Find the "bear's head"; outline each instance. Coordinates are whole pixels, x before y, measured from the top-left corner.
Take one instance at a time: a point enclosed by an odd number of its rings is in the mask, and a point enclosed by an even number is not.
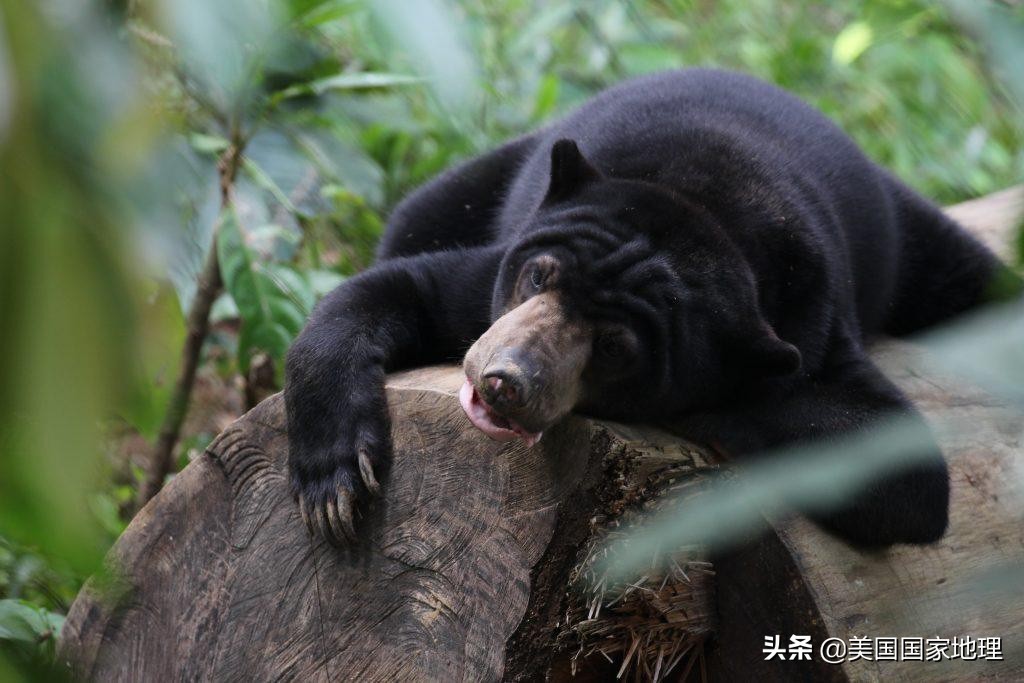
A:
[[[573,410],[605,419],[654,422],[689,411],[712,407],[743,381],[797,372],[802,360],[797,348],[779,339],[760,313],[753,273],[713,216],[696,202],[649,182],[607,178],[591,165],[572,140],[560,140],[552,146],[550,179],[546,197],[519,241],[504,255],[494,290],[491,327],[472,345],[463,361],[467,378],[459,398],[475,426],[499,441],[521,438],[531,446],[547,428]]]

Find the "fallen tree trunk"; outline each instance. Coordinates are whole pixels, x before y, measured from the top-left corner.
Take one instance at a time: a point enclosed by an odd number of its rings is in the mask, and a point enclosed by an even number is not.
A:
[[[357,678],[361,680],[491,680],[505,673],[505,649],[529,605],[535,614],[536,633],[520,635],[524,654],[549,646],[557,614],[543,598],[531,604],[531,570],[543,564],[551,605],[559,607],[578,546],[586,539],[603,492],[617,489],[602,476],[602,460],[626,462],[625,439],[576,417],[565,421],[533,449],[493,442],[468,426],[456,397],[463,378],[458,368],[440,368],[393,376],[387,392],[393,416],[395,459],[383,499],[358,526],[369,535],[366,547],[344,554],[306,531],[287,486],[285,417],[280,394],[264,402],[219,436],[205,455],[172,480],[165,492],[143,509],[114,549],[113,565],[126,569],[128,586],[109,602],[92,586],[75,602],[61,648],[84,679],[159,680],[171,672],[183,679]],[[673,445],[673,461],[685,452]]]
[[[972,594],[962,579],[991,560],[1024,563],[1024,536],[1016,508],[1001,487],[1024,442],[1021,420],[997,401],[921,367],[920,354],[907,344],[890,343],[875,356],[928,417],[967,416],[979,426],[969,436],[942,444],[951,458],[953,497],[950,534],[937,546],[867,554],[852,550],[799,518],[775,523],[760,541],[715,562],[716,581],[696,549],[682,549],[635,590],[588,584],[586,552],[618,522],[659,501],[658,492],[695,482],[718,462],[714,454],[659,431],[569,418],[533,449],[489,441],[465,420],[456,397],[462,374],[456,368],[431,368],[392,376],[388,383],[396,455],[384,497],[359,522],[366,546],[346,554],[309,535],[287,490],[285,418],[280,395],[266,400],[220,435],[207,451],[141,511],[115,546],[110,559],[120,578],[88,585],[73,605],[62,634],[59,656],[82,678],[104,680],[337,680],[469,680],[565,678],[575,667],[579,680],[603,680],[621,673],[652,679],[702,669],[711,679],[904,679],[1024,675],[1021,659],[929,663],[857,661],[827,666],[817,655],[817,646],[827,637],[1000,636],[1006,652],[1024,646],[1024,607],[1019,596],[985,608],[963,603]],[[813,661],[764,661],[764,636],[809,634],[816,647]],[[1003,218],[989,226],[1008,227],[1019,213],[1022,193],[996,196]],[[891,608],[909,596],[914,601],[909,614]]]

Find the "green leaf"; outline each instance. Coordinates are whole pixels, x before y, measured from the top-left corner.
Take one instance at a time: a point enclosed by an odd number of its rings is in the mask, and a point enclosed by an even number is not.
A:
[[[863,21],[856,21],[845,27],[837,36],[833,45],[832,59],[835,64],[848,65],[853,63],[871,44],[873,40],[873,32],[869,24]]]
[[[222,276],[225,286],[237,306],[242,326],[239,336],[237,355],[238,365],[243,372],[247,372],[253,354],[260,351],[268,353],[275,362],[275,368],[283,368],[284,355],[293,338],[301,329],[313,300],[312,290],[304,280],[284,265],[264,263],[257,252],[250,247],[247,234],[240,222],[235,208],[232,204],[224,209],[219,226],[217,244]]]
[[[267,261],[286,262],[292,259],[298,250],[301,236],[298,232],[273,223],[268,223],[246,230],[247,242],[251,249]]]
[[[275,374],[279,383],[283,378],[284,358],[294,336],[280,324],[271,323],[262,326],[243,325],[239,335],[238,346],[238,362],[243,373],[247,373],[253,356],[260,351],[267,353],[274,361]]]
[[[347,279],[342,275],[334,271],[323,269],[317,269],[306,272],[306,276],[314,293],[316,298],[320,299]]]
[[[384,201],[383,186],[385,174],[377,162],[356,145],[343,140],[330,131],[310,128],[298,128],[290,132],[292,140],[313,162],[327,178],[340,183],[361,196],[369,203],[376,206]],[[325,189],[321,188],[321,195]]]
[[[559,90],[559,79],[553,74],[546,74],[541,80],[535,97],[534,108],[532,115],[533,120],[539,120],[544,118],[553,110],[558,98]]]
[[[203,153],[198,147],[211,151],[219,146],[219,137],[201,135],[197,136],[176,136],[156,151],[156,157],[160,160],[150,181],[154,194],[158,188],[163,197],[151,197],[145,206],[147,219],[153,222],[155,233],[161,241],[159,252],[166,260],[167,275],[176,290],[182,313],[189,311],[195,292],[197,279],[213,243],[213,230],[219,213],[221,201],[218,175],[214,155]],[[168,205],[162,216],[159,212],[161,200]]]
[[[104,493],[92,496],[90,503],[92,513],[99,523],[112,539],[117,539],[128,525],[121,517],[118,503],[111,495]]]
[[[219,136],[209,135],[198,133],[194,133],[189,136],[189,142],[194,150],[208,154],[219,154],[226,150],[230,145],[229,141]]]
[[[262,190],[271,196],[272,201],[296,216],[310,217],[330,209],[322,196],[321,189],[324,183],[344,178],[350,171],[361,183],[354,189],[379,194],[380,173],[359,149],[352,151],[328,131],[285,124],[279,124],[254,136],[246,148],[243,168],[247,176]]]
[[[210,318],[211,324],[215,324],[223,321],[236,319],[240,317],[236,304],[229,293],[224,292],[215,300],[211,309]]]
[[[929,331],[918,339],[929,352],[929,359],[985,388],[988,392],[1001,395],[1024,406],[1024,322],[1019,297],[1010,303],[992,305],[959,317],[956,322]],[[1019,291],[1020,281],[1016,276],[1006,273],[1000,276],[1003,292],[992,292],[1006,296]]]
[[[250,2],[246,0],[176,0],[162,6],[169,38],[173,40],[181,70],[189,80],[193,104],[218,117],[239,120],[242,112],[256,108],[261,95],[259,85],[260,65],[268,54],[272,54],[284,34],[280,29],[285,21],[280,2]]]
[[[531,13],[528,21],[515,32],[515,37],[508,49],[509,56],[520,59],[536,49],[537,44],[549,40],[552,35],[565,24],[572,20],[576,8],[573,3],[565,2],[541,4],[537,12]]]
[[[314,289],[308,279],[303,277],[293,269],[282,264],[270,264],[265,267],[268,274],[278,287],[295,305],[305,316],[309,314],[316,302],[316,297]]]
[[[409,66],[427,78],[439,104],[466,127],[475,125],[473,117],[483,100],[479,60],[471,48],[466,23],[451,3],[440,0],[418,0],[412,3],[401,0],[376,0],[367,4],[377,24],[389,34],[392,49],[403,55]]]
[[[297,209],[288,196],[272,178],[257,164],[249,158],[244,158],[242,164],[244,169],[253,179],[258,185],[272,194],[275,199],[291,213],[297,213]]]
[[[680,68],[686,65],[685,59],[670,45],[661,45],[644,42],[625,44],[620,51],[620,58],[629,74],[641,74],[662,70]]]
[[[653,516],[631,531],[628,550],[618,541],[611,542],[603,565],[615,576],[624,578],[640,571],[661,548],[699,545],[719,549],[731,546],[749,537],[763,526],[764,519],[793,508],[827,510],[838,506],[876,479],[911,464],[930,452],[921,446],[932,438],[921,424],[905,418],[892,418],[870,428],[824,441],[783,447],[747,463],[739,474],[723,473],[708,477],[699,494],[681,501],[678,506]]]
[[[1016,236],[1014,242],[1016,249],[1016,263],[1019,269],[1024,269],[1024,218],[1019,223],[1016,230]]]
[[[401,86],[422,83],[423,79],[415,76],[391,73],[369,72],[339,74],[301,84],[293,85],[280,91],[273,96],[272,101],[276,102],[284,99],[302,96],[319,96],[332,91],[360,90],[390,88]]]
[[[140,79],[141,65],[129,52],[117,22],[95,2],[57,8],[31,3],[3,3],[2,51],[6,57],[9,119],[0,137],[0,165],[5,179],[0,183],[0,298],[5,325],[0,341],[0,489],[0,535],[37,547],[43,556],[57,558],[82,574],[98,570],[105,539],[87,510],[86,492],[98,484],[107,463],[101,430],[127,390],[126,359],[142,341],[133,300],[150,256],[161,249],[148,229],[150,216],[131,216],[137,180],[154,149],[149,132],[163,129],[151,115],[154,99]]]
[[[56,637],[63,625],[64,619],[62,615],[39,608],[22,601],[10,599],[0,600],[0,640],[18,641],[34,645],[43,639]]]
[[[348,17],[360,6],[356,0],[329,0],[325,2],[320,2],[311,7],[304,8],[299,23],[306,27],[315,28]]]
[[[140,344],[135,345],[130,356],[124,360],[125,369],[130,371],[133,381],[124,401],[118,406],[117,414],[135,428],[145,439],[154,440],[163,420],[181,358],[181,349],[186,334],[184,317],[178,299],[170,287],[147,283],[136,292],[140,329]]]

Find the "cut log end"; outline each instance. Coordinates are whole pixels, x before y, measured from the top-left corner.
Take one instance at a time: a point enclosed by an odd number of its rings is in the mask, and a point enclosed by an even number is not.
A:
[[[461,376],[457,368],[434,368],[393,376],[388,387],[395,455],[382,500],[365,510],[359,524],[365,540],[362,547],[342,552],[308,533],[287,485],[285,416],[281,396],[271,397],[233,425],[139,514],[114,548],[112,563],[124,570],[130,589],[104,599],[93,585],[75,603],[63,633],[61,654],[83,678],[155,679],[172,672],[196,679],[356,676],[362,680],[492,680],[507,674],[513,677],[536,673],[536,661],[554,658],[557,626],[569,610],[565,587],[573,570],[580,574],[581,547],[588,544],[599,519],[617,517],[631,488],[628,480],[670,461],[682,470],[707,465],[698,451],[668,437],[640,467],[642,445],[623,428],[572,418],[555,427],[536,448],[493,442],[468,426],[455,395]],[[611,624],[605,620],[580,620],[572,625],[585,642],[596,624]],[[703,620],[711,608],[706,603],[698,610]]]

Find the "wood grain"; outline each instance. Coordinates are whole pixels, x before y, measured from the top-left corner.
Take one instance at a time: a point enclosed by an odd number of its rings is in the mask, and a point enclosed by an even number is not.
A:
[[[442,388],[391,388],[388,393],[395,422],[395,450],[400,456],[387,483],[387,496],[360,525],[371,532],[366,547],[346,554],[308,535],[286,486],[286,442],[282,397],[269,398],[219,436],[206,455],[188,467],[133,522],[114,550],[112,564],[124,568],[130,588],[105,599],[91,585],[75,603],[62,638],[62,652],[84,679],[131,681],[173,679],[196,680],[332,680],[355,677],[361,680],[492,680],[502,677],[504,646],[526,609],[530,594],[530,570],[545,550],[557,519],[557,503],[578,482],[588,461],[590,426],[573,417],[546,435],[541,445],[531,450],[489,441],[467,426],[455,394]],[[458,369],[448,369],[436,377],[458,377]]]

